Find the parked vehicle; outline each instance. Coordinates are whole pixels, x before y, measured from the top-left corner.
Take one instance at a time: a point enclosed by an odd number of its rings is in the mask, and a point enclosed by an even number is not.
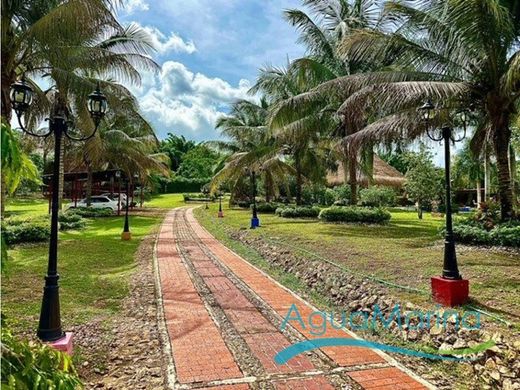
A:
[[[122,206],[125,206],[126,204],[126,194],[122,193],[120,195],[117,193],[107,193],[109,192],[99,195],[108,197],[113,200],[118,201],[120,196]]]
[[[91,203],[90,207],[95,208],[103,209],[104,208],[108,208],[115,212],[118,210],[118,201],[111,199],[107,196],[91,196]],[[67,208],[84,207],[88,207],[86,198],[78,201],[76,205],[72,204]]]

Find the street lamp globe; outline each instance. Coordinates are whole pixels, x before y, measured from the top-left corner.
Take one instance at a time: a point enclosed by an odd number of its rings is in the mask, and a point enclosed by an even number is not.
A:
[[[435,107],[429,98],[419,109],[422,115],[422,118],[426,121],[432,120]]]
[[[23,76],[22,79],[17,81],[11,85],[10,90],[10,100],[12,104],[15,111],[19,114],[21,114],[27,110],[31,103],[33,98],[33,90],[30,85],[26,82]]]
[[[101,92],[99,86],[99,82],[96,89],[96,90],[91,93],[88,97],[87,106],[89,113],[97,125],[101,119],[105,115],[107,108],[107,99],[105,95]]]

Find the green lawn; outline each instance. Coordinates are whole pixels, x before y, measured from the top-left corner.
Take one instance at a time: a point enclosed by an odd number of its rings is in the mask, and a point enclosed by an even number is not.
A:
[[[89,219],[87,228],[80,231],[72,231],[60,232],[59,253],[60,292],[62,319],[65,328],[71,324],[83,323],[97,316],[106,317],[118,311],[121,300],[128,294],[129,279],[135,268],[134,256],[141,240],[152,231],[162,220],[161,212],[148,215],[130,215],[130,228],[133,239],[129,241],[122,241],[120,235],[123,228],[123,216]],[[46,272],[48,251],[48,242],[16,246],[10,249],[7,271],[2,280],[2,310],[18,330],[34,329],[38,320],[44,276]],[[43,200],[11,199],[7,206],[6,215],[34,217],[47,213],[47,202]],[[158,209],[176,207],[183,204],[182,195],[178,194],[159,195],[146,205]]]
[[[424,294],[417,293],[397,288],[393,290],[397,296],[419,303],[429,303],[430,277],[437,275],[442,271],[443,243],[438,234],[445,220],[425,214],[423,220],[419,220],[414,212],[393,210],[391,223],[384,226],[374,226],[347,224],[326,224],[316,220],[284,219],[271,214],[259,214],[262,227],[249,232],[280,244],[307,256],[310,252],[331,260],[354,273],[373,277],[389,282],[422,290]],[[520,322],[520,303],[518,296],[520,289],[520,255],[501,252],[495,252],[480,248],[458,247],[459,265],[462,275],[470,280],[470,292],[473,304],[506,317],[511,321]],[[216,218],[218,205],[211,205],[210,210],[198,209],[196,214],[203,224],[213,233],[222,235],[222,227],[234,229],[245,229],[249,227],[250,211],[225,207],[225,218],[220,220]]]

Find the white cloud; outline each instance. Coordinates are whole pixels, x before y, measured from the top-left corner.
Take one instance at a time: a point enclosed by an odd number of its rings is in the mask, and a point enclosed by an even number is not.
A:
[[[149,10],[149,4],[145,1],[147,0],[127,0],[125,4],[124,9],[125,13],[128,15],[132,14],[137,11],[145,11]]]
[[[161,72],[154,80],[154,85],[145,90],[135,91],[139,96],[140,107],[146,117],[154,124],[160,138],[164,137],[167,132],[171,132],[184,135],[188,138],[198,140],[217,139],[218,135],[214,128],[216,119],[220,116],[226,114],[226,110],[229,104],[239,99],[251,98],[247,93],[251,85],[249,81],[244,79],[239,81],[238,85],[233,86],[226,81],[219,78],[212,78],[200,73],[195,73],[189,70],[184,64],[173,61],[167,61],[162,66]]]
[[[142,29],[146,31],[149,35],[152,41],[153,46],[154,46],[159,54],[165,54],[171,52],[182,53],[180,52],[191,54],[197,50],[195,44],[191,41],[186,41],[178,35],[172,32],[167,36],[158,29],[154,27],[148,26],[141,26]]]

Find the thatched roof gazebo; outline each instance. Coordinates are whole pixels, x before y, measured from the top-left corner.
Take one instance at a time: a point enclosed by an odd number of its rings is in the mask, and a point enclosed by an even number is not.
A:
[[[405,179],[404,175],[381,159],[378,155],[374,155],[373,178],[372,184],[392,187],[396,188],[400,188],[404,187]],[[332,186],[345,184],[345,174],[343,165],[338,162],[338,168],[336,172],[329,171],[327,174],[327,183]],[[357,180],[360,185],[365,186],[369,184],[366,176],[358,169],[357,176]]]

